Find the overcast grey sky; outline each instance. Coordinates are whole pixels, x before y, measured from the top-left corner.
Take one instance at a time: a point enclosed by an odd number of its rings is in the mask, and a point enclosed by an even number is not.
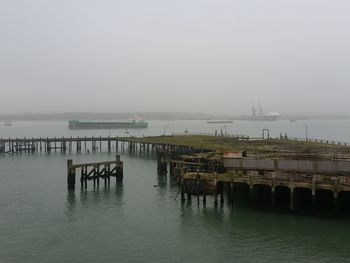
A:
[[[251,101],[260,101],[266,111],[285,113],[344,113],[350,113],[350,1],[346,0],[147,0],[58,0],[54,1],[40,0],[0,0],[0,113],[20,112],[107,111],[178,111],[234,113],[249,113]]]

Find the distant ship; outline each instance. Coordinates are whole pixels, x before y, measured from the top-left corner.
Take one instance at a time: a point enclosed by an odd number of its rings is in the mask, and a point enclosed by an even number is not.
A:
[[[252,102],[252,114],[249,116],[241,116],[236,119],[238,120],[257,121],[275,121],[279,118],[279,114],[277,113],[270,113],[266,114],[264,113],[260,104],[259,102],[259,106],[257,110],[253,103]]]
[[[233,123],[233,121],[229,120],[208,120],[207,123],[210,124],[224,124]]]
[[[70,120],[68,124],[68,128],[71,129],[135,129],[146,128],[148,127],[148,123],[144,120],[138,121],[132,120],[134,121],[122,121],[118,122],[102,121],[88,121]]]
[[[12,126],[12,122],[10,121],[4,121],[3,125],[6,126]]]

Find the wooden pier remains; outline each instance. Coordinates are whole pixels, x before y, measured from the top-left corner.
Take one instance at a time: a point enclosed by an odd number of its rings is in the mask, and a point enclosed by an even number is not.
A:
[[[110,183],[110,177],[115,177],[117,183],[121,183],[123,180],[123,163],[120,159],[120,155],[117,155],[115,160],[111,161],[96,162],[92,163],[73,164],[73,162],[71,159],[67,160],[67,181],[69,190],[74,190],[75,188],[76,174],[78,169],[80,169],[81,177],[80,176],[81,186],[87,188],[87,181],[93,180],[94,186],[99,186],[99,180],[103,178],[105,185]]]
[[[191,202],[192,196],[196,196],[198,202],[201,195],[205,204],[207,195],[214,195],[214,206],[224,203],[224,190],[228,195],[228,199],[233,205],[235,197],[239,199],[242,192],[251,199],[257,202],[264,201],[268,207],[283,207],[291,211],[305,209],[305,204],[311,210],[326,204],[331,209],[338,211],[338,209],[350,211],[350,162],[338,160],[308,160],[262,159],[245,157],[242,155],[233,157],[201,155],[183,156],[173,159],[169,159],[170,173],[180,184],[182,201],[187,200]]]
[[[186,145],[179,145],[157,142],[150,142],[146,139],[134,137],[96,137],[92,136],[90,137],[51,137],[41,138],[43,137],[35,138],[0,138],[0,154],[40,153],[49,154],[53,152],[70,153],[96,152],[101,151],[115,152],[119,151],[124,152],[126,151],[132,154],[140,153],[141,154],[161,151],[168,152],[175,152],[183,154],[189,154],[197,152],[207,151],[209,150],[202,147],[194,147]]]
[[[268,135],[265,140],[209,136],[158,136],[154,137],[106,137],[16,138],[0,139],[0,154],[29,154],[42,153],[49,154],[54,151],[65,153],[75,153],[104,151],[113,152],[127,152],[132,155],[139,155],[157,153],[158,169],[158,174],[166,176],[169,170],[171,177],[180,184],[181,200],[191,201],[193,195],[197,196],[197,203],[202,195],[205,204],[209,195],[213,196],[215,205],[224,203],[224,191],[229,195],[228,201],[233,203],[245,195],[258,202],[263,201],[272,207],[282,205],[291,211],[297,210],[308,204],[311,208],[326,204],[330,207],[335,208],[339,207],[350,212],[350,147],[346,145],[336,144],[331,145],[317,142],[310,142],[270,139]],[[108,162],[75,165],[68,159],[68,187],[74,190],[76,169],[80,169],[82,186],[86,187],[88,180],[93,180],[94,184],[98,184],[100,179],[104,179],[107,184],[111,176],[115,176],[119,180],[122,173],[122,164],[119,160]]]

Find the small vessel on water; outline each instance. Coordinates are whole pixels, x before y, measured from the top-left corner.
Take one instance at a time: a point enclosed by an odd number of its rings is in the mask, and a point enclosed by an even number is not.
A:
[[[12,126],[12,122],[10,121],[4,121],[3,125],[6,126]]]
[[[115,122],[109,121],[88,121],[70,120],[68,124],[68,128],[71,129],[138,129],[145,128],[149,127],[147,122],[143,120],[137,121],[136,120],[130,121],[119,121]]]

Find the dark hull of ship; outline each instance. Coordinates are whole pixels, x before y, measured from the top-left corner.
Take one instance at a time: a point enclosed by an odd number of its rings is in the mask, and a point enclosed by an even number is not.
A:
[[[233,123],[233,121],[207,121],[208,124],[226,124]]]
[[[121,124],[123,123],[117,124],[90,124],[78,123],[80,124],[76,124],[70,125],[67,127],[70,129],[142,129],[147,128],[147,125],[128,124],[129,123]]]

